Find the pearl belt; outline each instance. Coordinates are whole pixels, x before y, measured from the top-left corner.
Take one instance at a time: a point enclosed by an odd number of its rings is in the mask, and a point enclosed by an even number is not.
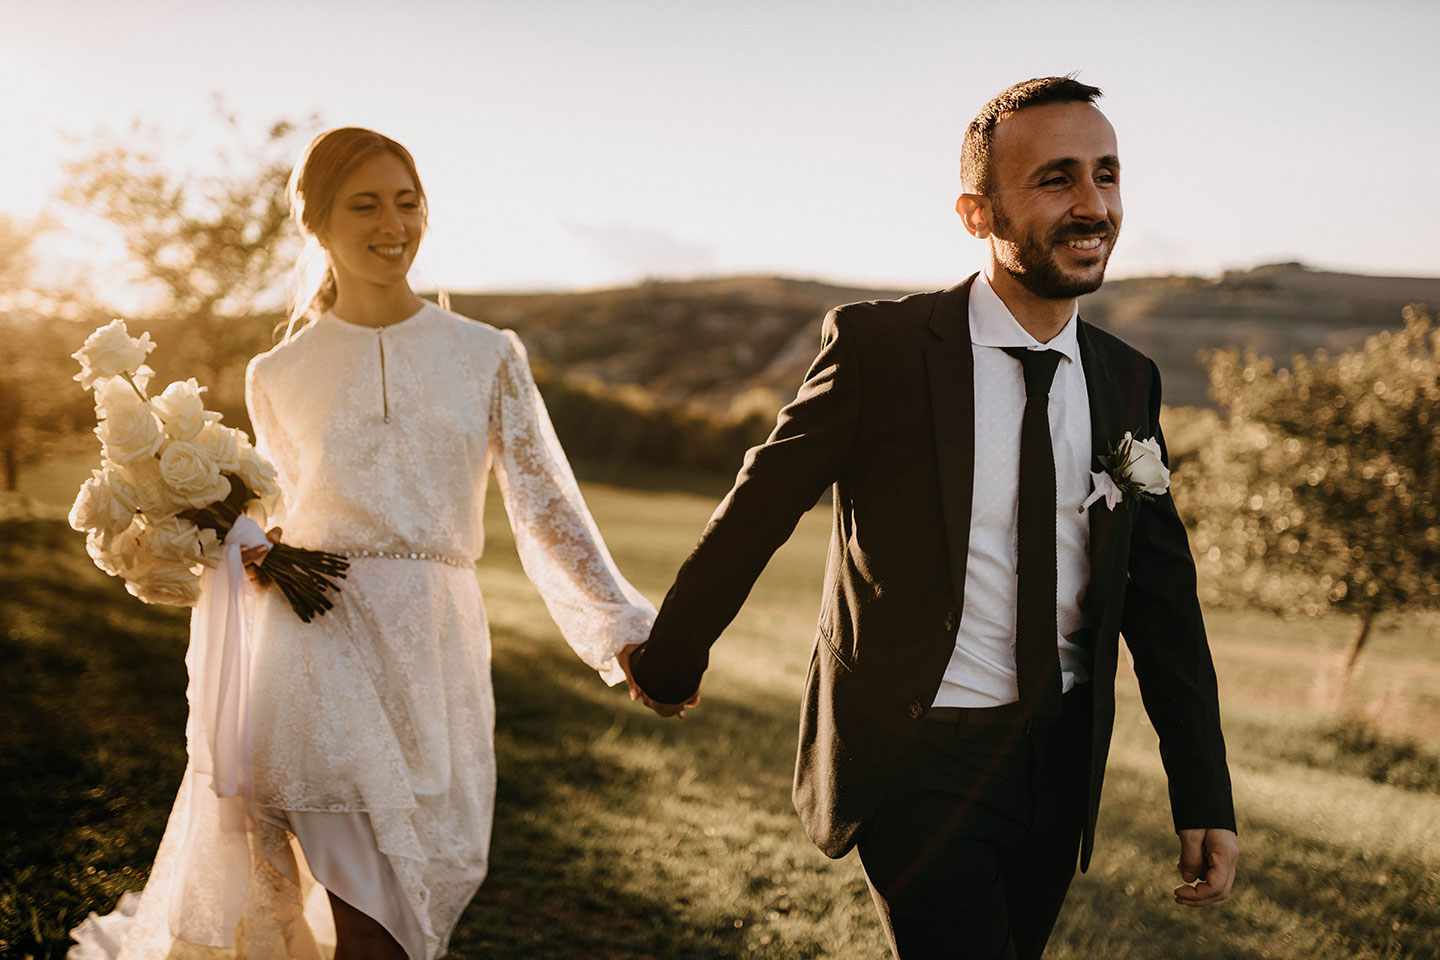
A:
[[[358,559],[387,559],[422,560],[446,564],[458,568],[469,569],[474,567],[474,561],[428,552],[395,552],[363,549],[348,549],[331,551],[347,558]]]

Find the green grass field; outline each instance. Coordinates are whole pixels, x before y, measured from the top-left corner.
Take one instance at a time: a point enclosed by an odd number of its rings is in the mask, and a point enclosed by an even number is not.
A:
[[[829,861],[808,842],[789,803],[799,693],[812,642],[828,528],[828,509],[810,513],[765,573],[741,616],[717,645],[700,706],[684,721],[661,721],[603,684],[570,654],[517,563],[503,513],[491,502],[489,553],[477,568],[494,629],[500,780],[491,874],[451,942],[454,956],[496,958],[877,958],[887,956],[857,860]],[[1047,958],[1260,958],[1440,958],[1440,665],[1435,618],[1400,618],[1375,636],[1360,673],[1342,693],[1333,671],[1351,625],[1340,620],[1289,624],[1259,614],[1218,612],[1210,617],[1240,820],[1242,860],[1234,896],[1219,907],[1192,912],[1171,903],[1176,849],[1154,737],[1122,662],[1117,726],[1094,863],[1074,884]],[[89,564],[80,536],[53,519],[0,522],[0,955],[59,957],[70,926],[143,882],[184,764],[184,612],[141,605]],[[640,490],[591,483],[586,494],[619,565],[643,592],[658,601],[716,501],[715,484],[700,481]]]

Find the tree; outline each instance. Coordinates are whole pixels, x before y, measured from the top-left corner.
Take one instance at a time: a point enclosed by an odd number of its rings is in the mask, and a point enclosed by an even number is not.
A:
[[[1347,675],[1361,656],[1378,614],[1440,606],[1440,336],[1420,306],[1404,310],[1404,330],[1370,337],[1363,347],[1332,360],[1322,350],[1311,359],[1296,356],[1290,370],[1276,369],[1271,359],[1229,349],[1207,356],[1212,392],[1229,419],[1194,459],[1177,470],[1177,486],[1188,488],[1182,500],[1193,522],[1195,552],[1211,594],[1227,593],[1287,615],[1315,616],[1332,609],[1354,615],[1359,623],[1346,660]]]
[[[45,228],[43,221],[22,222],[0,213],[0,353],[5,359],[0,365],[0,486],[7,492],[16,491],[21,467],[48,457],[60,441],[94,424],[89,397],[55,375],[74,362],[68,356],[77,346],[70,344],[77,326],[64,320],[51,322],[36,310],[52,303],[37,292],[32,282],[32,242]]]
[[[271,326],[253,319],[280,306],[284,276],[295,261],[298,239],[290,220],[285,186],[298,153],[300,127],[284,119],[271,125],[259,145],[248,145],[236,119],[217,102],[217,116],[240,146],[218,152],[219,173],[175,175],[165,160],[165,137],[136,123],[124,137],[102,132],[79,158],[67,164],[67,181],[59,194],[62,202],[112,229],[128,253],[134,279],[149,289],[156,299],[148,318],[131,326],[150,330],[165,349],[160,364],[209,385],[212,403],[232,422],[243,422],[243,360],[270,345]]]
[[[271,125],[259,146],[246,146],[236,118],[219,108],[221,122],[241,144],[237,156],[223,149],[216,152],[221,171],[207,176],[173,174],[162,158],[166,146],[160,132],[135,123],[123,138],[104,131],[80,157],[66,164],[67,180],[59,196],[64,203],[109,224],[122,240],[138,279],[161,291],[160,312],[195,318],[254,316],[257,301],[273,293],[278,279],[294,261],[296,239],[290,224],[286,186],[297,152],[297,125],[283,120]]]
[[[218,173],[176,174],[167,137],[136,122],[123,136],[101,131],[70,164],[58,200],[81,217],[114,234],[128,255],[129,275],[152,293],[144,316],[130,316],[132,331],[149,330],[163,348],[153,363],[161,382],[193,376],[209,387],[209,405],[233,425],[247,426],[243,397],[243,370],[249,356],[272,345],[284,279],[299,242],[290,223],[285,186],[300,145],[300,127],[288,121],[274,122],[257,142],[217,103],[218,120],[235,145],[218,153]],[[21,466],[49,457],[67,437],[83,436],[95,424],[89,398],[71,379],[76,367],[70,356],[94,326],[118,314],[79,284],[62,292],[42,290],[33,280],[31,247],[36,234],[55,225],[50,215],[26,224],[0,215],[0,341],[5,361],[0,367],[0,483],[14,491]]]
[[[36,230],[34,226],[27,227],[6,214],[0,213],[0,296],[11,297],[14,289],[27,280],[32,264],[31,248]]]

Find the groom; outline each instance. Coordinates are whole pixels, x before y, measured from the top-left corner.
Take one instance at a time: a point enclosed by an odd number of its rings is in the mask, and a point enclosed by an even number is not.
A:
[[[1098,289],[1122,219],[1115,131],[1094,104],[1101,91],[1065,77],[1017,83],[990,101],[966,130],[958,211],[970,233],[988,243],[987,269],[949,290],[835,308],[824,321],[821,351],[766,444],[752,450],[665,600],[650,638],[628,657],[634,693],[666,717],[694,703],[711,646],[735,615],[765,564],[827,487],[833,487],[834,521],[817,639],[804,694],[793,800],[810,837],[831,858],[856,847],[892,948],[898,957],[1036,958],[1043,951],[1077,864],[1088,867],[1113,721],[1118,635],[1124,633],[1168,776],[1182,879],[1175,901],[1204,907],[1228,896],[1238,855],[1214,672],[1196,595],[1196,573],[1162,465],[1159,373],[1149,358],[1078,318],[1076,296]],[[1104,464],[1128,436],[1131,466]],[[1079,511],[1092,491],[1112,494]]]

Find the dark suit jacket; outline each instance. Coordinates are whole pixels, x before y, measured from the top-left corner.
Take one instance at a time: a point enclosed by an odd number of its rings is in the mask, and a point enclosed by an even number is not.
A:
[[[845,855],[880,802],[896,762],[917,734],[950,658],[964,600],[975,452],[973,363],[967,300],[973,277],[948,291],[838,307],[825,318],[821,350],[795,400],[784,408],[767,443],[749,451],[734,486],[717,510],[664,601],[650,639],[632,658],[633,675],[652,699],[679,704],[697,691],[710,647],[738,611],[758,575],[801,517],[832,484],[834,519],[817,637],[803,699],[794,802],[810,837],[831,858]],[[1168,493],[1144,504],[1124,499],[1112,513],[1101,502],[1089,510],[1091,579],[1082,605],[1092,654],[1093,728],[1081,866],[1088,866],[1113,719],[1119,632],[1124,632],[1167,771],[1175,827],[1235,827],[1215,679],[1196,594],[1196,576],[1184,529]],[[1152,361],[1104,331],[1081,321],[1078,336],[1091,407],[1093,472],[1102,469],[1098,461],[1127,430],[1140,439],[1159,437],[1160,379]]]

